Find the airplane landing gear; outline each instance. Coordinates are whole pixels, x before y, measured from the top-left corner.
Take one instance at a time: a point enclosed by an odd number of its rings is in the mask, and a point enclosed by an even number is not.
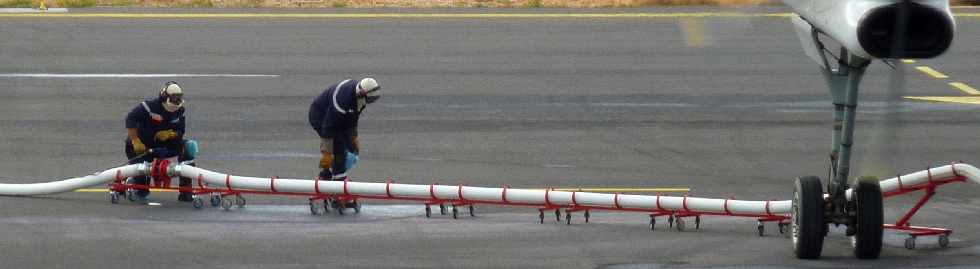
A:
[[[814,176],[801,177],[796,179],[793,199],[791,209],[792,218],[791,229],[791,236],[795,255],[801,259],[815,259],[820,257],[822,250],[824,237],[827,224],[824,218],[825,214],[824,210],[825,205],[822,186],[819,178]]]
[[[853,237],[854,249],[855,256],[860,259],[875,259],[879,257],[882,245],[883,221],[883,212],[882,193],[877,179],[872,177],[862,177],[858,181],[855,191],[853,204],[855,208],[855,222],[850,226],[856,229],[856,233]]]

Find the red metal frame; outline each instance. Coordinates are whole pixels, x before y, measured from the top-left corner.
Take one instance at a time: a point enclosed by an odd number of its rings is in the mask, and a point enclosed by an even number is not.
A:
[[[198,174],[196,187],[175,187],[171,185],[167,170],[169,160],[157,160],[152,163],[149,176],[153,181],[149,184],[127,184],[121,176],[121,171],[117,171],[115,180],[108,185],[109,190],[121,193],[128,189],[147,190],[154,186],[158,189],[166,189],[192,193],[196,195],[209,193],[224,196],[247,194],[305,196],[312,200],[336,199],[341,202],[356,202],[360,199],[400,200],[421,202],[427,206],[450,204],[454,206],[469,206],[481,204],[538,207],[539,212],[565,209],[566,214],[579,211],[604,210],[648,213],[650,217],[671,216],[676,218],[710,216],[727,216],[756,218],[760,222],[778,222],[782,224],[790,223],[790,216],[770,213],[771,200],[767,200],[765,206],[765,214],[748,214],[732,212],[728,205],[733,196],[724,200],[724,212],[707,212],[692,210],[688,207],[688,195],[683,197],[681,210],[668,210],[662,207],[660,199],[662,194],[656,194],[656,209],[640,209],[623,207],[619,200],[620,193],[614,193],[614,206],[599,206],[580,204],[577,198],[578,191],[571,191],[571,204],[554,204],[551,199],[552,187],[545,190],[544,205],[527,203],[513,202],[506,198],[509,186],[503,186],[500,201],[484,201],[467,199],[464,195],[463,184],[457,186],[457,198],[439,198],[434,191],[439,182],[434,182],[429,185],[429,198],[397,197],[391,193],[392,180],[386,181],[385,196],[369,195],[355,195],[349,192],[349,179],[343,180],[343,194],[326,194],[320,192],[319,183],[322,179],[314,178],[315,194],[276,191],[275,185],[276,177],[270,177],[270,191],[235,189],[231,184],[231,175],[226,176],[225,185],[220,188],[209,187],[204,184],[202,175]],[[952,233],[951,229],[910,225],[910,220],[933,196],[937,187],[951,183],[967,181],[965,177],[958,174],[954,163],[953,168],[954,178],[939,180],[933,179],[931,170],[927,169],[928,183],[923,185],[909,188],[905,187],[900,176],[897,178],[899,189],[884,193],[885,198],[923,190],[925,194],[895,224],[885,224],[883,228],[904,231],[914,236],[935,235],[948,235]]]
[[[947,180],[934,180],[932,176],[931,169],[927,169],[928,180],[927,184],[909,188],[905,187],[900,176],[897,177],[899,189],[891,192],[884,193],[883,196],[888,197],[896,196],[918,191],[922,189],[925,193],[916,203],[913,207],[908,210],[895,224],[884,224],[884,228],[888,229],[908,232],[909,235],[915,236],[948,235],[952,233],[953,229],[934,227],[914,226],[910,225],[910,220],[931,198],[936,193],[935,190],[938,186],[956,182],[965,182],[966,178],[958,174],[955,167],[956,163],[952,163],[951,167],[954,177]]]

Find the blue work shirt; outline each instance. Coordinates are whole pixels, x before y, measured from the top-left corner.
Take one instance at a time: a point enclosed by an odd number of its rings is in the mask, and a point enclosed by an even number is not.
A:
[[[162,99],[157,98],[144,101],[136,105],[128,114],[125,121],[125,128],[136,128],[138,137],[141,141],[148,149],[164,147],[175,153],[179,151],[185,130],[185,119],[183,106],[174,112],[167,111],[163,108]],[[154,137],[158,131],[173,130],[178,134],[176,138],[166,141],[156,141]],[[158,115],[161,120],[154,120],[152,115]]]
[[[336,84],[329,86],[318,96],[314,100],[310,107],[309,116],[310,124],[321,138],[338,138],[339,135],[348,136],[357,136],[357,124],[361,111],[357,110],[356,90],[357,80],[347,79]]]

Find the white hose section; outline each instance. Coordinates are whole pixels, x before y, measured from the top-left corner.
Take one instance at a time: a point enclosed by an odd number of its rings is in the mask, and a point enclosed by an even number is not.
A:
[[[211,188],[271,192],[284,192],[317,195],[348,195],[424,200],[461,200],[477,202],[542,206],[576,206],[648,211],[686,211],[732,215],[784,215],[790,212],[791,200],[772,201],[755,201],[673,196],[624,195],[584,192],[550,191],[533,189],[495,188],[460,186],[387,183],[349,182],[345,193],[343,181],[316,181],[308,179],[275,179],[237,176],[220,173],[188,165],[174,164],[168,168],[168,173],[194,179],[199,178]],[[44,183],[20,184],[0,184],[0,195],[26,196],[60,193],[110,182],[118,178],[146,175],[149,169],[148,164],[134,164],[108,170],[88,176]],[[921,171],[881,181],[880,186],[884,193],[926,185],[930,183],[953,180],[961,176],[980,185],[980,169],[968,164],[953,164]]]
[[[125,166],[111,169],[98,173],[82,177],[50,182],[25,184],[4,184],[0,183],[0,195],[21,196],[42,195],[69,192],[83,188],[107,183],[119,178],[123,179],[133,176],[139,176],[147,174],[149,165],[143,164],[133,164]]]
[[[319,181],[318,183],[308,179],[276,179],[234,176],[195,167],[177,165],[174,170],[182,176],[193,178],[200,176],[203,181],[211,186],[220,186],[231,189],[245,189],[257,191],[273,191],[303,193],[314,195],[320,194],[368,196],[410,199],[453,200],[507,204],[516,204],[544,206],[576,206],[614,208],[632,210],[667,211],[687,211],[733,215],[784,215],[790,213],[791,200],[769,201],[754,201],[688,197],[637,195],[623,195],[583,192],[551,191],[529,189],[495,188],[460,186],[354,182],[348,182],[346,194],[343,181]],[[881,181],[882,192],[889,192],[926,185],[931,181],[935,182],[952,180],[962,176],[980,185],[980,169],[968,164],[951,164]],[[226,186],[226,182],[230,182],[232,186]]]
[[[920,171],[909,174],[883,180],[879,182],[882,193],[892,192],[928,184],[930,181],[935,182],[947,181],[956,179],[959,175],[977,184],[980,184],[980,169],[968,164],[957,163]],[[848,200],[852,200],[852,193],[853,189],[846,190],[846,196]]]

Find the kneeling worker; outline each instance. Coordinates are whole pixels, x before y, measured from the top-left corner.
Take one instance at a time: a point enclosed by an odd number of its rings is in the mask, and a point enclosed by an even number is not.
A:
[[[174,81],[169,81],[162,86],[157,97],[153,99],[148,99],[136,105],[128,114],[125,121],[128,136],[125,142],[125,152],[130,164],[145,162],[152,162],[154,158],[165,159],[176,159],[174,161],[191,161],[196,152],[196,142],[189,140],[184,140],[185,124],[183,92],[180,86]],[[147,197],[150,192],[148,188],[135,190],[135,196],[134,201],[144,204],[148,202]],[[149,178],[145,176],[131,178],[130,183],[149,186]],[[182,190],[178,196],[179,201],[192,201],[192,194],[187,190]],[[191,183],[189,178],[181,178],[179,183],[180,187],[189,188]],[[163,152],[147,153],[151,149],[164,149]]]

